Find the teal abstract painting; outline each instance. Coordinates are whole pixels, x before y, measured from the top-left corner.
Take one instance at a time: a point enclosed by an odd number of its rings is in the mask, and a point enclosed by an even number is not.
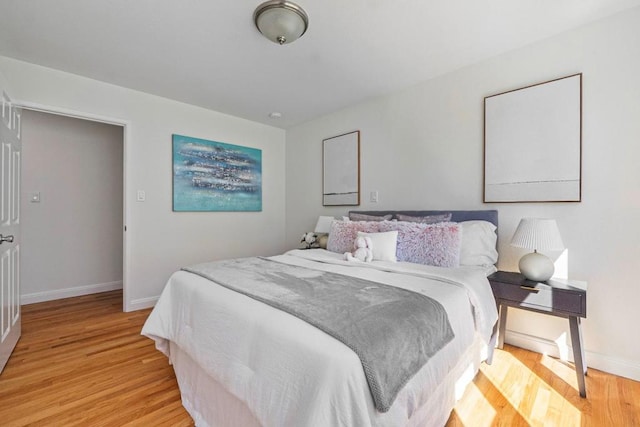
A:
[[[262,150],[173,134],[173,211],[262,211]]]

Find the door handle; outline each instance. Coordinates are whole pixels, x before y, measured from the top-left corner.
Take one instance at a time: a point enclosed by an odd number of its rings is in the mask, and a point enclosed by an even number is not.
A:
[[[4,235],[0,234],[0,244],[2,244],[4,242],[12,243],[14,240],[14,236],[12,235],[2,236]]]

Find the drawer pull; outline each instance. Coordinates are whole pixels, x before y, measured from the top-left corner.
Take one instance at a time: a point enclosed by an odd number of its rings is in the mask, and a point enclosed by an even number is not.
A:
[[[534,293],[538,293],[539,291],[539,289],[537,289],[534,287],[532,287],[521,285],[520,288],[527,291]]]

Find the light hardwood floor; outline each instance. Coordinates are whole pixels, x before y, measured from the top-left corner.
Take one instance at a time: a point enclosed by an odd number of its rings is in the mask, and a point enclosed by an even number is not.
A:
[[[0,378],[0,426],[40,425],[45,426],[191,426],[192,421],[181,405],[174,374],[165,357],[155,350],[152,341],[138,334],[150,310],[127,313],[121,311],[122,293],[115,291],[25,306],[23,310],[23,335]],[[505,351],[497,351],[492,366],[484,365],[450,417],[447,426],[523,426],[534,425],[577,426],[640,426],[640,383],[590,369],[587,379],[588,399],[581,399],[577,392],[573,368],[552,358],[505,345]]]

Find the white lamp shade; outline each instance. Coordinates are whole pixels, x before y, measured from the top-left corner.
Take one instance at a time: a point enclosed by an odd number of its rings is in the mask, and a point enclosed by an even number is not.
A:
[[[317,233],[328,234],[330,231],[332,222],[334,221],[334,217],[330,216],[320,216],[315,227],[314,232]]]
[[[261,4],[256,10],[254,14],[254,21],[257,28],[265,37],[274,42],[280,44],[285,44],[290,43],[296,40],[306,32],[308,25],[308,18],[304,10],[294,3],[288,1],[272,0]]]
[[[555,219],[533,218],[522,218],[512,238],[511,243],[512,246],[538,250],[561,250],[565,248]]]

